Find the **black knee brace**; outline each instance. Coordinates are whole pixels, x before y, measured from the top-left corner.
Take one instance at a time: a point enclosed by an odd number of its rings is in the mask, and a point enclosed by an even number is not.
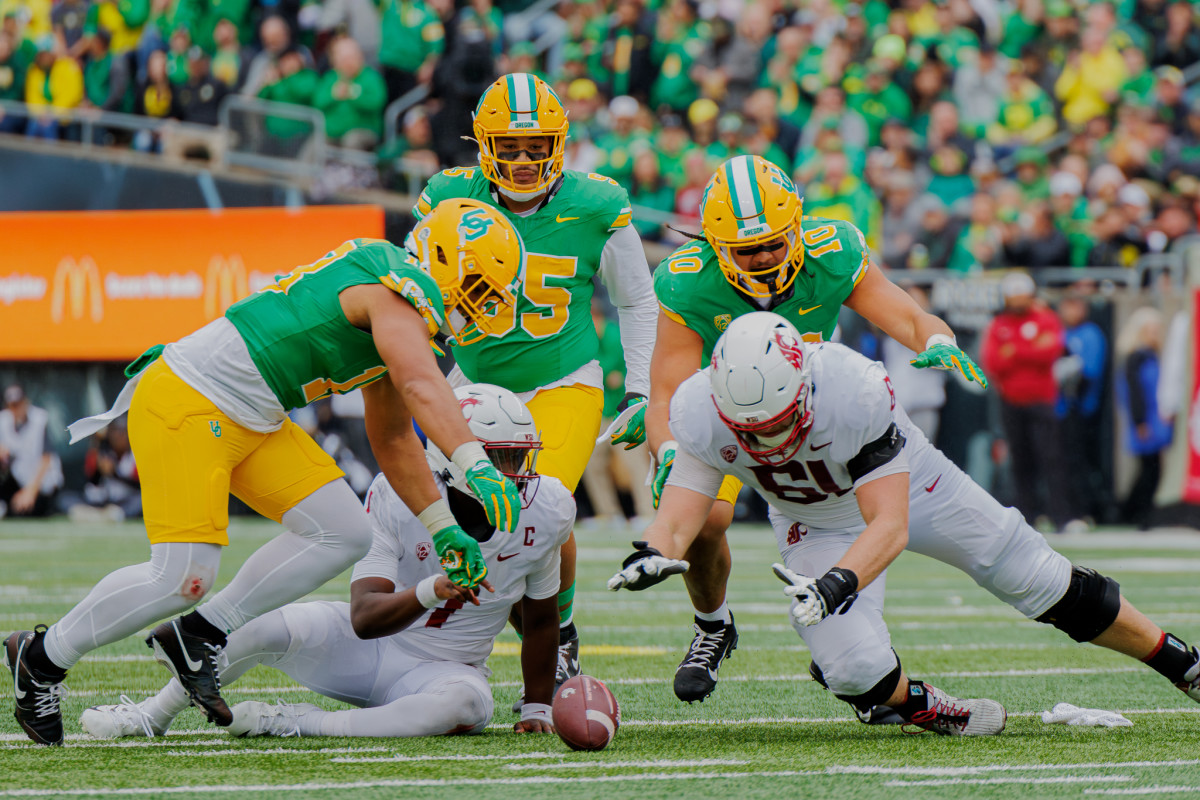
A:
[[[1118,582],[1087,567],[1073,566],[1069,587],[1063,596],[1053,607],[1037,618],[1038,622],[1052,625],[1064,632],[1077,642],[1090,642],[1110,627],[1119,615],[1121,595]]]
[[[875,706],[884,704],[893,694],[899,684],[902,672],[898,657],[896,667],[867,692],[859,695],[835,695],[841,700],[864,712],[868,711]],[[828,690],[829,688],[824,678],[821,668],[813,660],[809,667],[810,674],[815,681]]]

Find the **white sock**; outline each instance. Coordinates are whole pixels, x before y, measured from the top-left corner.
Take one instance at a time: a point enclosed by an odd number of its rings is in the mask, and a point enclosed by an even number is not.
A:
[[[407,695],[380,707],[332,711],[311,711],[298,718],[300,733],[307,736],[369,737],[388,738],[430,736],[481,731],[492,718],[492,697],[483,698],[476,688],[466,682],[442,684],[436,692]]]
[[[227,632],[235,631],[254,618],[302,597],[335,577],[367,553],[372,537],[370,522],[359,500],[345,480],[338,480],[321,487],[283,515],[282,521],[289,529],[254,552],[239,570],[230,583],[198,609],[199,613],[215,626]]]
[[[708,622],[719,621],[725,624],[732,623],[732,617],[727,602],[722,602],[721,606],[716,610],[712,612],[705,612],[695,611],[695,617],[700,620]]]
[[[69,669],[86,653],[99,647],[125,638],[162,619],[179,613],[194,605],[213,584],[219,565],[222,547],[214,544],[184,543],[151,544],[151,560],[145,563],[121,568],[102,578],[85,598],[46,631],[45,648],[49,659],[64,669]]]

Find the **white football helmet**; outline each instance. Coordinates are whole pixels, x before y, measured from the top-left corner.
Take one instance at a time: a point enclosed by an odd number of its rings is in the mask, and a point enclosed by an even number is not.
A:
[[[811,392],[811,369],[809,352],[795,327],[782,317],[771,312],[753,312],[734,319],[714,346],[710,379],[713,399],[721,419],[735,434],[742,448],[759,463],[774,465],[786,463],[802,446],[812,425]]]
[[[483,445],[485,451],[498,471],[513,481],[522,497],[522,509],[528,508],[534,497],[540,477],[536,472],[537,453],[542,449],[542,443],[530,412],[517,396],[505,388],[477,382],[454,390],[463,413],[471,430]],[[430,439],[426,445],[427,463],[447,484],[474,498],[464,474]]]

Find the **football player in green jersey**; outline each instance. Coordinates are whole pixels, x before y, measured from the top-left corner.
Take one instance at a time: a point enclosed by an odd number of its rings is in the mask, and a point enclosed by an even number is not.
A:
[[[599,342],[590,314],[594,278],[599,274],[619,312],[622,344],[628,368],[626,394],[608,434],[610,442],[635,447],[645,439],[644,417],[656,312],[649,270],[639,236],[631,225],[631,209],[627,191],[607,177],[563,169],[568,117],[552,87],[533,74],[517,73],[503,76],[485,91],[474,114],[474,132],[479,148],[480,167],[449,169],[430,179],[413,212],[419,220],[446,197],[470,197],[497,207],[519,232],[528,248],[525,277],[515,304],[489,338],[453,349],[457,367],[449,377],[453,385],[481,382],[499,385],[518,394],[531,412],[544,440],[537,471],[556,477],[574,492],[595,445],[603,411],[602,373],[597,358]],[[573,535],[562,548],[562,590],[559,599],[562,628],[558,682],[579,673],[578,640],[572,620],[575,570],[575,541]]]
[[[971,359],[957,346],[951,329],[939,318],[923,311],[908,295],[872,266],[864,237],[854,225],[843,221],[805,217],[795,186],[782,170],[759,156],[739,156],[724,162],[707,185],[701,206],[704,240],[681,246],[660,264],[653,277],[660,313],[652,364],[651,394],[646,419],[649,442],[659,465],[653,484],[656,505],[675,457],[668,427],[669,402],[678,385],[710,359],[713,346],[733,318],[765,309],[784,316],[809,340],[819,341],[832,336],[842,304],[851,308],[917,354],[913,366],[954,370],[986,387],[986,379]],[[728,477],[705,525],[686,557],[693,567],[684,576],[696,612],[693,644],[675,674],[674,691],[682,701],[702,700],[714,691],[720,662],[736,647],[737,635],[724,595],[731,562],[725,535],[741,483]],[[632,555],[626,565],[655,554],[641,549]]]
[[[459,527],[430,474],[413,418],[466,475],[469,485],[497,529],[516,530],[521,499],[512,483],[497,471],[461,414],[444,413],[458,401],[437,366],[429,343],[439,332],[469,343],[490,332],[493,316],[512,308],[524,253],[520,237],[510,223],[491,206],[464,199],[444,202],[417,227],[422,263],[386,240],[354,239],[230,307],[225,315],[175,343],[152,348],[127,369],[130,380],[110,411],[71,425],[73,440],[90,434],[128,410],[130,439],[139,468],[151,560],[110,573],[74,608],[51,627],[13,633],[3,644],[4,661],[13,673],[17,720],[33,741],[54,746],[63,741],[60,699],[66,672],[86,653],[197,604],[213,585],[227,538],[229,494],[288,529],[250,555],[229,584],[195,611],[155,627],[146,642],[213,722],[228,726],[234,718],[219,691],[218,666],[228,632],[319,587],[365,554],[372,538],[368,516],[331,457],[286,416],[288,411],[329,395],[363,387],[368,436],[389,483],[428,529],[448,576],[461,588],[460,601],[475,602],[474,586],[490,587],[478,543]]]

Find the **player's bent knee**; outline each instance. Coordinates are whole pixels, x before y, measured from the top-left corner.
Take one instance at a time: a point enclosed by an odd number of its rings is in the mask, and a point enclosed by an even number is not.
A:
[[[1087,567],[1073,566],[1070,583],[1066,592],[1056,604],[1036,619],[1040,622],[1052,625],[1061,630],[1077,642],[1090,642],[1110,627],[1116,619],[1120,611],[1121,599],[1119,584],[1114,580]]]
[[[891,696],[899,680],[900,662],[894,651],[890,649],[869,655],[861,651],[848,653],[823,665],[819,665],[814,661],[810,667],[810,673],[815,680],[841,699],[854,705],[872,700],[866,707],[879,704]],[[882,700],[872,699],[884,692]]]
[[[867,711],[875,706],[885,704],[894,694],[901,680],[902,670],[898,660],[896,666],[886,675],[864,692],[857,694],[848,694],[836,693],[838,698],[862,711]]]
[[[494,705],[490,692],[471,681],[457,680],[445,684],[439,693],[443,695],[448,708],[453,709],[451,725],[447,733],[458,734],[480,734],[492,720]]]

